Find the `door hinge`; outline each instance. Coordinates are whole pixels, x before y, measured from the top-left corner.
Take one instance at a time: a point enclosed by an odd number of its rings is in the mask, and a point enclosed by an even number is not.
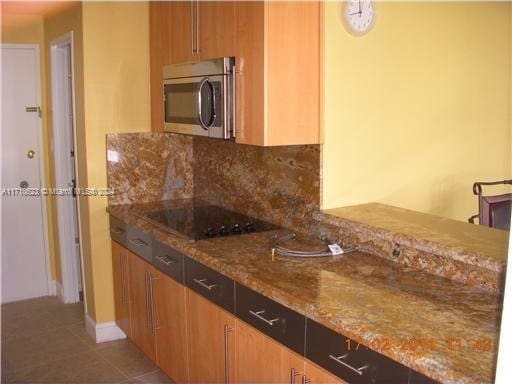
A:
[[[79,237],[75,237],[75,244],[79,244]]]

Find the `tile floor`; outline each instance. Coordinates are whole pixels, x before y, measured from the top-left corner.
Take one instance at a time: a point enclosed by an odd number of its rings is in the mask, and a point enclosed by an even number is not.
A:
[[[170,379],[166,376],[129,341],[125,340],[96,344],[85,331],[83,304],[62,304],[55,296],[33,299],[1,305],[1,383],[124,383],[173,383]]]

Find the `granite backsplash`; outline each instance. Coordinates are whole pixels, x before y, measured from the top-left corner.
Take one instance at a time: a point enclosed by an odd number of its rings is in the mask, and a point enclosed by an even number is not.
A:
[[[320,146],[316,145],[261,147],[242,145],[227,141],[157,132],[134,134],[107,134],[108,186],[115,189],[115,194],[109,198],[109,205],[130,204],[179,199],[198,198],[207,202],[275,223],[293,230],[324,238],[343,246],[357,244],[362,251],[391,260],[406,267],[425,270],[439,276],[495,292],[502,291],[504,262],[489,266],[488,259],[481,254],[456,247],[443,247],[443,238],[437,235],[439,242],[413,237],[400,230],[391,230],[320,212],[321,183]],[[403,222],[404,228],[415,223]]]

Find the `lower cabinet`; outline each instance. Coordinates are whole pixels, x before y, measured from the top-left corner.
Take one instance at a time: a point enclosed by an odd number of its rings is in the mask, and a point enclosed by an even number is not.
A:
[[[189,379],[188,367],[187,338],[185,287],[159,271],[155,269],[153,280],[153,302],[155,317],[156,355],[157,365],[176,383],[187,383]]]
[[[129,284],[128,251],[116,242],[112,240],[112,257],[113,275],[114,297],[116,322],[120,329],[131,339],[130,305],[129,294],[130,291]]]
[[[304,361],[302,357],[276,342],[238,319],[237,324],[236,353],[237,364],[236,371],[237,383],[284,383],[297,384],[301,383],[302,376],[304,372]]]
[[[304,374],[302,384],[346,384],[346,382],[331,374],[325,370],[317,366],[313,363],[305,359],[304,370]]]
[[[248,383],[278,383],[301,384],[343,384],[343,381],[319,367],[255,329],[251,326],[237,319],[236,354],[237,365],[236,368],[236,381],[241,384]]]
[[[233,383],[235,379],[236,366],[235,341],[237,336],[236,321],[234,316],[187,288],[187,319],[188,337],[189,379],[191,383]]]
[[[156,270],[152,266],[141,258],[128,251],[130,287],[131,323],[131,340],[154,362],[156,362],[155,337],[156,326],[155,321],[155,312],[153,304],[153,292],[154,277]]]

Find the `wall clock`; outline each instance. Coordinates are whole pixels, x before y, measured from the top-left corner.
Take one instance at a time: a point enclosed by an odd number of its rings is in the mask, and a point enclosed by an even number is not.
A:
[[[372,0],[347,0],[343,2],[342,9],[343,14],[342,15],[343,23],[348,32],[354,35],[359,36],[363,35],[370,31],[375,22],[375,12],[374,5]]]

